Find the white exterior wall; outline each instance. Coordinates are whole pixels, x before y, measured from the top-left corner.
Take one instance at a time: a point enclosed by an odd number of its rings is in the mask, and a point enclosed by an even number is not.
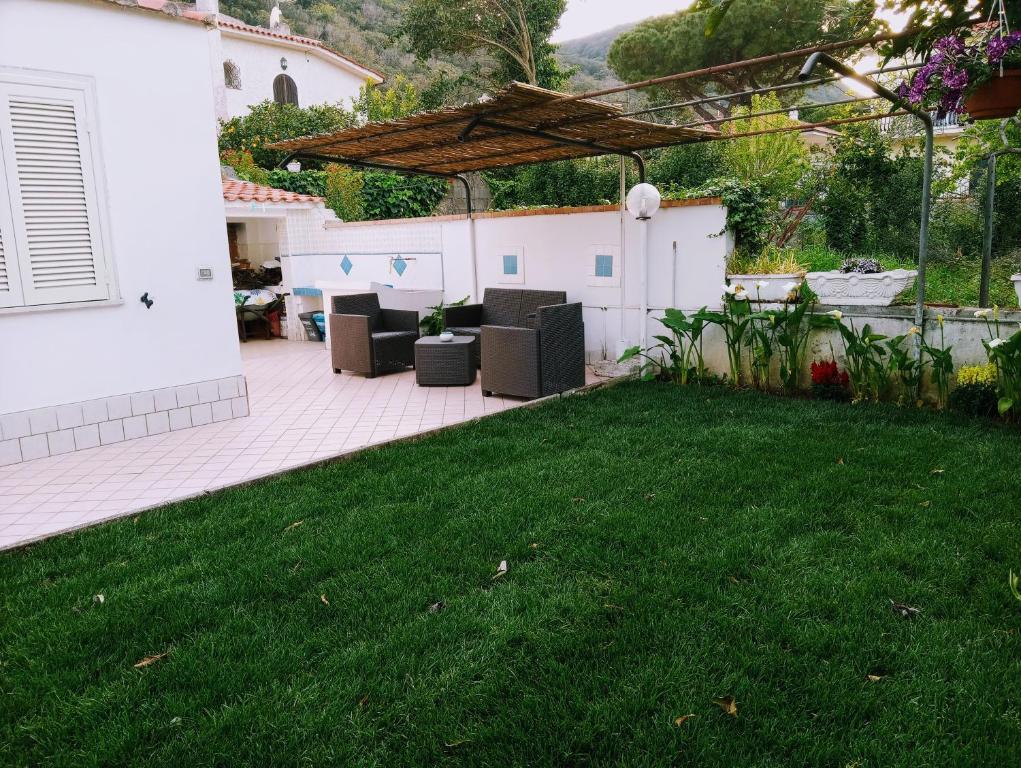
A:
[[[0,310],[0,414],[236,376],[242,372],[235,324],[216,141],[208,36],[216,33],[197,23],[90,1],[4,0],[0,4],[0,65],[92,77],[97,98],[98,168],[106,187],[105,210],[118,302],[75,309]],[[199,265],[213,266],[214,280],[196,280]],[[138,298],[146,291],[155,302],[148,310]]]
[[[295,81],[300,106],[342,102],[345,107],[350,107],[350,100],[357,97],[360,88],[367,80],[354,69],[349,70],[328,61],[319,53],[312,53],[307,47],[266,38],[242,38],[233,36],[229,29],[221,31],[220,50],[224,60],[231,60],[240,68],[242,89],[225,89],[227,116],[231,118],[247,114],[250,106],[273,98],[273,79],[280,74],[287,74]],[[282,57],[287,59],[287,70],[282,69],[279,61]],[[222,84],[223,74],[221,61],[218,74]]]
[[[621,275],[624,282],[624,345],[636,343],[640,335],[640,225],[626,215],[623,269],[620,268],[621,218],[617,210],[587,212],[501,215],[482,214],[474,221],[479,293],[487,287],[520,287],[566,290],[569,301],[582,301],[586,326],[586,349],[592,361],[617,356],[621,340],[620,323]],[[288,213],[283,253],[285,287],[313,287],[317,281],[358,284],[374,281],[408,289],[442,289],[448,302],[476,293],[473,277],[469,222],[464,218],[440,217],[380,223],[372,222],[346,223],[325,220],[323,212]],[[653,318],[669,306],[697,308],[705,304],[718,306],[731,240],[717,235],[725,226],[725,208],[715,203],[663,207],[649,225],[649,335],[662,328]],[[614,279],[593,279],[595,252],[614,255]],[[518,253],[520,280],[507,281],[502,272],[503,254]],[[399,254],[409,262],[403,276],[396,273],[392,262]],[[299,323],[290,323],[291,338],[302,338]],[[349,275],[340,266],[345,255],[354,264]]]

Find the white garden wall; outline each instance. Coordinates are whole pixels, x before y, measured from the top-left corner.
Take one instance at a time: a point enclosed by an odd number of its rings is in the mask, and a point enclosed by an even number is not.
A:
[[[93,127],[101,154],[97,166],[107,193],[103,205],[115,281],[113,302],[75,308],[45,307],[0,310],[0,414],[235,377],[242,373],[235,325],[216,140],[209,40],[214,31],[199,23],[154,12],[87,0],[3,0],[0,4],[0,66],[84,76],[93,80],[97,111]],[[198,266],[212,266],[213,280],[197,280]],[[149,310],[138,299],[147,291],[155,303]]]
[[[325,220],[322,212],[301,212],[288,215],[283,256],[286,287],[314,287],[317,281],[359,284],[375,281],[406,289],[442,289],[448,302],[467,296],[480,296],[486,287],[509,286],[567,290],[568,300],[583,302],[587,352],[592,361],[616,356],[621,343],[621,280],[624,288],[624,343],[635,343],[640,336],[640,225],[625,213],[622,243],[621,213],[615,206],[594,207],[477,214],[473,224],[463,217],[438,217],[380,222],[342,222]],[[655,333],[659,324],[650,318],[667,306],[692,307],[719,303],[730,239],[720,234],[725,224],[725,210],[717,199],[666,203],[649,225],[649,334]],[[610,277],[596,275],[596,256],[610,257]],[[504,256],[515,256],[518,268],[515,275],[504,274]],[[292,338],[300,338],[300,328],[292,322]],[[476,259],[472,264],[473,227]]]

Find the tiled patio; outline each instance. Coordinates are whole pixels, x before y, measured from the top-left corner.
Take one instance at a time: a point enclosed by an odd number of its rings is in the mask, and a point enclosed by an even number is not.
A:
[[[468,388],[417,388],[413,371],[370,379],[347,374],[335,375],[322,344],[276,341],[253,341],[242,345],[243,368],[248,382],[251,416],[18,464],[0,469],[0,549],[169,502],[373,444],[494,413],[521,404],[520,400],[482,396],[479,382]]]

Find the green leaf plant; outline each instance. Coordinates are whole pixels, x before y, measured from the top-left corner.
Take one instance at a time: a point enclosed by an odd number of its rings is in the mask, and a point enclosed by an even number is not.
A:
[[[998,410],[1000,415],[1009,419],[1016,419],[1021,412],[1021,330],[1015,331],[1011,336],[1004,338],[1000,336],[1001,326],[998,306],[991,309],[982,309],[975,312],[975,316],[985,320],[991,338],[983,341],[989,361],[995,365],[997,370]]]
[[[637,345],[625,350],[617,362],[641,358],[640,375],[643,380],[663,379],[679,384],[701,382],[708,379],[703,355],[702,336],[706,326],[706,307],[689,316],[679,309],[667,308],[663,317],[657,319],[672,335],[656,335],[652,338],[660,342],[644,351]]]
[[[859,333],[852,320],[847,324],[841,323],[842,313],[838,310],[833,310],[815,320],[817,327],[829,327],[838,330],[844,343],[846,363],[854,401],[879,400],[887,379],[887,368],[883,359],[888,352],[879,343],[887,339],[885,335],[874,332],[870,324],[865,324]]]

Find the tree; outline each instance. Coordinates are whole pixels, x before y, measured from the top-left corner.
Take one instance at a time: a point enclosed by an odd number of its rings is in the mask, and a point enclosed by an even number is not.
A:
[[[394,120],[413,114],[421,109],[420,98],[412,83],[402,74],[398,74],[391,84],[384,86],[367,83],[360,88],[359,95],[353,102],[353,109],[360,121],[371,122]]]
[[[553,88],[559,88],[570,74],[560,68],[554,56],[555,47],[548,41],[566,7],[566,0],[410,0],[400,30],[409,40],[413,51],[422,60],[436,54],[455,54],[469,57],[484,54],[492,58],[494,65],[490,77],[492,82],[501,85],[512,80],[520,80],[530,84]]]
[[[875,9],[874,0],[835,0],[823,3],[818,0],[742,0],[731,7],[724,22],[710,38],[705,35],[708,11],[684,11],[646,21],[618,37],[608,51],[608,64],[622,80],[629,82],[722,64],[827,42],[857,37],[872,29]],[[665,98],[696,99],[715,93],[733,92],[793,80],[803,61],[793,59],[765,68],[736,70],[709,77],[688,79],[663,86],[653,95],[661,100]],[[696,107],[697,114],[709,118],[732,107],[717,103]]]
[[[745,182],[758,182],[769,196],[779,201],[796,197],[798,185],[810,172],[809,150],[796,132],[781,132],[740,138],[724,141],[722,150],[724,162],[734,177]],[[726,133],[735,134],[767,130],[791,125],[795,121],[783,114],[743,117],[728,124],[722,129]],[[753,96],[749,108],[737,108],[736,115],[748,114],[774,110],[780,107],[779,99],[773,94],[766,96]]]

